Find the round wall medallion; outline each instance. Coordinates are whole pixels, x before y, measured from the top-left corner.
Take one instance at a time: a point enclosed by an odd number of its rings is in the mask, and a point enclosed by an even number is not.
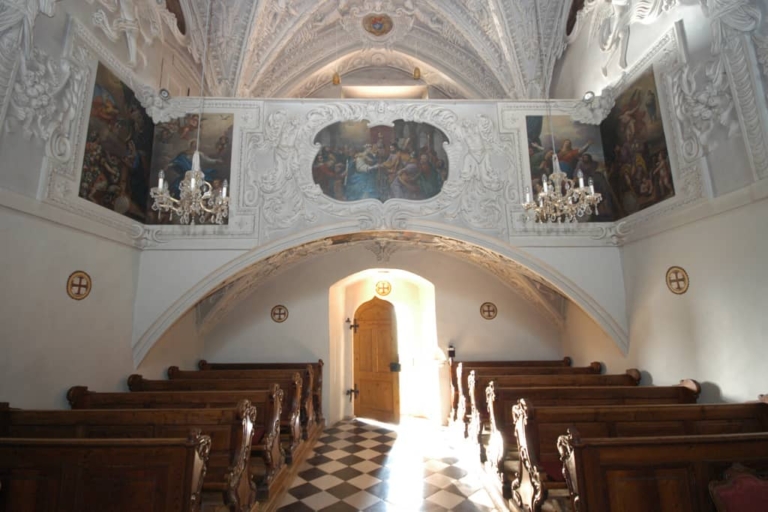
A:
[[[490,302],[484,302],[480,308],[480,312],[481,316],[487,320],[493,320],[497,315],[498,311],[496,305]]]
[[[279,323],[283,323],[288,317],[288,310],[285,306],[281,305],[277,305],[272,308],[271,313],[271,317],[274,322]]]
[[[681,295],[687,292],[690,284],[689,277],[686,271],[682,267],[674,266],[669,268],[666,274],[666,282],[670,291],[675,294]]]
[[[376,293],[381,296],[386,296],[390,294],[392,289],[391,284],[387,281],[378,281],[375,286]]]
[[[393,27],[393,21],[390,16],[383,14],[369,14],[363,18],[362,22],[365,30],[375,36],[383,36],[389,33]]]
[[[83,300],[90,294],[92,287],[92,281],[90,276],[84,271],[74,271],[69,277],[67,281],[66,290],[69,297],[75,300]]]

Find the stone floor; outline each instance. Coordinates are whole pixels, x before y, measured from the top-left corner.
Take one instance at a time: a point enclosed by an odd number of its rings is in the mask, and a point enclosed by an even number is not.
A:
[[[497,510],[481,482],[479,465],[466,454],[466,445],[445,429],[432,425],[424,420],[405,418],[399,426],[357,419],[338,423],[327,429],[321,436],[315,447],[314,453],[306,462],[279,505],[279,512],[325,511],[329,512],[344,511],[490,511]]]

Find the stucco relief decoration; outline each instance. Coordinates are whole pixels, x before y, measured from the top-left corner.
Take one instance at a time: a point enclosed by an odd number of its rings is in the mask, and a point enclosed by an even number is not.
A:
[[[358,34],[362,41],[365,49],[382,45],[388,49],[392,49],[395,42],[402,41],[403,37],[412,30],[417,13],[413,0],[365,0],[355,5],[350,6],[350,0],[342,0],[339,5],[340,21],[345,32]]]
[[[761,15],[759,8],[746,2],[725,2],[721,0],[705,0],[701,3],[705,13],[712,18],[713,41],[711,47],[712,57],[706,62],[689,61],[672,75],[673,98],[676,114],[682,126],[684,137],[683,153],[686,160],[693,161],[712,149],[711,145],[716,129],[722,128],[730,138],[739,132],[739,125],[735,101],[727,73],[729,71],[737,85],[744,79],[748,80],[748,68],[739,36],[755,29],[759,24]],[[745,122],[757,121],[757,109],[755,104],[751,112],[745,112]]]
[[[28,138],[35,137],[46,143],[46,155],[61,162],[69,161],[72,156],[72,128],[83,91],[86,73],[81,64],[67,58],[54,59],[38,48],[33,48],[19,72],[9,103],[5,124],[6,130],[13,131],[20,129],[24,136]]]
[[[628,69],[627,52],[630,35],[630,28],[632,24],[650,24],[679,4],[680,0],[628,0],[623,2],[615,1],[610,3],[611,9],[610,14],[603,18],[598,27],[598,40],[601,49],[607,56],[601,68],[604,76],[608,76],[608,67],[613,59],[618,53],[618,61],[620,69]]]
[[[17,66],[20,66],[22,73],[27,69],[27,60],[33,51],[33,31],[36,18],[39,13],[51,17],[55,14],[56,0],[3,0],[0,4],[0,119],[4,118],[16,74]]]
[[[751,155],[753,170],[761,177],[768,176],[768,137],[761,116],[761,110],[753,83],[752,56],[761,59],[761,51],[758,45],[753,46],[754,37],[763,22],[763,15],[760,8],[754,0],[701,0],[702,8],[706,16],[710,18],[713,37],[711,50],[714,60],[708,65],[712,67],[712,73],[727,71],[732,85],[731,93],[741,118],[746,145]],[[734,125],[738,122],[734,119],[730,125]]]
[[[592,95],[581,100],[574,107],[571,113],[571,117],[574,121],[586,124],[599,125],[609,114],[615,105],[618,91],[623,89],[623,78],[615,85],[604,88],[599,95]]]
[[[176,16],[167,9],[164,0],[85,0],[88,4],[93,5],[97,3],[102,7],[95,12],[92,17],[92,24],[97,28],[112,42],[117,43],[123,35],[128,53],[128,62],[133,67],[139,64],[146,65],[147,61],[145,47],[151,46],[155,41],[166,42],[167,32],[180,45],[187,48],[195,59],[199,61],[199,52],[180,31]]]
[[[408,218],[422,218],[437,214],[453,219],[458,219],[475,228],[506,232],[505,217],[505,187],[509,180],[506,172],[511,166],[508,154],[515,153],[510,140],[501,138],[491,120],[485,116],[462,120],[452,111],[440,106],[425,104],[388,104],[384,102],[329,104],[314,109],[301,118],[291,116],[285,111],[272,112],[267,118],[265,133],[252,136],[247,142],[247,167],[252,170],[246,198],[251,201],[261,197],[261,209],[267,230],[286,229],[302,219],[308,222],[315,221],[315,208],[332,215],[356,220],[362,229],[393,227],[406,228]],[[440,130],[449,142],[443,145],[452,171],[439,194],[428,200],[418,201],[391,200],[383,204],[369,195],[351,203],[330,200],[313,180],[312,169],[322,145],[315,142],[319,133],[326,127],[340,121],[362,122],[364,119],[370,127],[382,126],[393,127],[398,119],[408,123],[426,123]],[[259,160],[265,152],[272,152],[273,165],[260,172]],[[344,182],[341,174],[338,181],[334,175],[334,181]]]

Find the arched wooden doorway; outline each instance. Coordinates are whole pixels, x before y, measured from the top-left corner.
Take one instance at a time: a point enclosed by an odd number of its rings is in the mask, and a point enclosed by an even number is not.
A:
[[[354,408],[355,415],[385,422],[398,423],[400,415],[399,376],[400,367],[398,358],[395,310],[391,303],[374,297],[373,299],[361,305],[355,313],[356,327],[354,335],[354,383],[357,391]]]

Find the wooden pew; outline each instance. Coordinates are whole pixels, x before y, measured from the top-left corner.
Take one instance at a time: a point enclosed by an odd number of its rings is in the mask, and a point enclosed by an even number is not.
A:
[[[0,512],[30,511],[43,512],[79,511],[141,512],[196,512],[200,510],[202,488],[211,441],[208,436],[192,433],[186,438],[156,439],[58,439],[0,438]]]
[[[194,379],[156,380],[146,379],[137,374],[129,376],[127,382],[129,389],[134,392],[157,391],[211,391],[268,389],[273,384],[278,384],[284,391],[281,409],[281,430],[284,436],[284,442],[287,462],[291,463],[295,452],[300,448],[303,439],[307,439],[306,431],[302,427],[302,386],[303,380],[298,371],[293,371],[277,379],[273,378],[265,379]],[[303,405],[312,409],[312,395],[307,394]]]
[[[564,357],[563,359],[557,360],[530,360],[488,361],[460,361],[453,358],[449,358],[449,369],[450,379],[449,384],[452,400],[449,422],[455,421],[457,413],[459,392],[459,380],[458,367],[465,365],[487,368],[502,367],[530,368],[553,367],[570,367],[572,363],[571,357]]]
[[[256,363],[252,362],[248,363],[211,363],[205,360],[198,361],[198,369],[203,371],[216,370],[254,370],[277,369],[304,369],[308,364],[312,366],[313,370],[314,387],[312,389],[315,402],[314,405],[314,411],[316,415],[316,422],[322,427],[325,422],[322,407],[322,398],[323,374],[324,362],[320,359],[314,363],[294,363],[286,362]]]
[[[263,476],[258,483],[262,489],[271,489],[282,482],[285,477],[285,459],[280,440],[280,421],[283,390],[276,384],[268,390],[197,391],[147,392],[94,392],[83,386],[74,386],[67,392],[67,399],[73,409],[177,409],[181,408],[206,409],[235,407],[242,400],[249,400],[257,411],[255,433],[251,449],[259,458],[252,458],[251,473],[263,472]],[[265,463],[263,469],[254,465],[260,459]]]
[[[521,398],[541,406],[641,405],[658,404],[676,404],[695,403],[700,393],[700,385],[694,380],[686,379],[676,386],[636,386],[570,387],[539,387],[497,388],[492,381],[486,389],[486,398],[488,405],[490,430],[487,448],[481,444],[481,460],[487,459],[491,466],[500,472],[508,453],[517,447],[515,436],[515,423],[512,414],[513,408]],[[510,482],[503,480],[503,489],[508,489]]]
[[[235,408],[219,409],[87,410],[13,410],[0,403],[0,438],[76,438],[80,439],[97,438],[175,438],[197,429],[211,439],[210,452],[202,491],[222,493],[224,502],[232,512],[249,512],[256,503],[257,489],[251,478],[250,470],[251,448],[256,410],[248,400],[241,400]]]
[[[498,375],[482,373],[484,370],[471,370],[467,380],[467,396],[469,400],[469,438],[474,442],[480,442],[480,437],[490,419],[486,397],[487,386],[492,382],[498,388],[523,387],[558,387],[637,386],[641,379],[641,373],[635,368],[626,370],[625,374],[601,374],[549,375]]]
[[[575,512],[636,512],[659,511],[692,512],[716,512],[707,489],[709,482],[720,478],[735,461],[757,471],[768,470],[768,432],[761,433],[610,438],[583,438],[576,429],[571,429],[558,442],[568,486]]]
[[[576,428],[583,437],[633,437],[671,435],[727,434],[757,432],[768,432],[768,403],[659,405],[536,407],[529,400],[520,400],[513,410],[516,437],[520,458],[516,470],[518,476],[511,486],[512,496],[518,506],[538,512],[551,489],[565,490],[565,482],[562,476],[563,467],[558,448],[558,439],[570,428]]]
[[[236,369],[230,370],[180,370],[176,365],[168,368],[167,375],[170,380],[249,380],[254,379],[278,382],[292,378],[293,373],[298,369],[292,368],[278,368],[243,370]],[[317,387],[315,383],[316,375],[315,365],[305,364],[301,369],[302,373],[303,384],[301,405],[303,405],[301,416],[302,426],[309,437],[318,430],[322,430],[322,425],[317,407],[318,399],[316,395]]]
[[[556,366],[479,366],[472,362],[459,362],[456,366],[456,386],[454,394],[454,403],[455,411],[452,415],[454,428],[462,432],[464,437],[468,437],[471,411],[471,403],[468,393],[468,377],[471,372],[475,371],[497,375],[516,375],[520,376],[535,375],[589,375],[600,374],[602,370],[602,363],[594,362],[585,367],[573,367],[564,365]]]

